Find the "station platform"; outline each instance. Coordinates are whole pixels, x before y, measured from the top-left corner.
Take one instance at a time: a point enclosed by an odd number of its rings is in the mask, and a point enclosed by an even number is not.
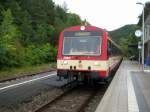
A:
[[[97,108],[95,112],[150,112],[150,75],[149,69],[148,67],[146,71],[143,71],[142,66],[140,65],[136,62],[127,61],[123,61],[120,66],[113,79],[105,94]]]

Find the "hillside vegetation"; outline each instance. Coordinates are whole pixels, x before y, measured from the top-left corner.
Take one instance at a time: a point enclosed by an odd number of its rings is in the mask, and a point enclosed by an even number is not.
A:
[[[117,42],[117,43],[120,42],[121,39],[126,38],[127,38],[132,35],[133,37],[133,34],[137,28],[137,25],[126,25],[120,28],[109,32],[113,39],[113,40]]]
[[[139,43],[137,42],[141,39],[136,37],[135,36],[135,31],[140,28],[136,25],[126,25],[122,27],[113,31],[111,31],[109,32],[112,37],[113,40],[119,45],[120,45],[120,46],[125,57],[129,58],[131,56],[135,56],[136,59],[138,59],[138,51],[137,47],[127,47],[130,45],[135,45]]]
[[[61,8],[63,7],[57,5],[51,0],[0,0],[0,69],[16,67],[30,66],[39,64],[52,62],[55,61],[56,57],[56,50],[58,38],[59,33],[66,27],[77,25],[81,25],[82,23],[80,17],[76,14],[71,13],[67,13],[66,7]]]

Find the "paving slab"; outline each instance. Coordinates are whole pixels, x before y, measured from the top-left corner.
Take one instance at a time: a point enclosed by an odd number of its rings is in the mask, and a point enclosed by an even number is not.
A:
[[[104,96],[98,106],[95,112],[150,112],[150,72],[147,72],[143,71],[142,66],[140,65],[136,62],[127,61],[123,61],[115,75],[113,79]]]

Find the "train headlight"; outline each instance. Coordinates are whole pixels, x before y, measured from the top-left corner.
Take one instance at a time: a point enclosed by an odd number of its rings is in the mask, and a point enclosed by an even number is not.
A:
[[[63,62],[64,65],[67,65],[68,63],[67,59],[66,61],[65,59]]]
[[[82,30],[85,30],[85,26],[81,26],[80,29],[80,30],[84,31]]]
[[[96,66],[100,66],[100,63],[96,61],[97,62],[94,62],[95,67]]]

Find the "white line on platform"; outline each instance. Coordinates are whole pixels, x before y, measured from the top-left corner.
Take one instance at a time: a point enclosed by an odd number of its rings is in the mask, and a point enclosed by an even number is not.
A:
[[[48,77],[50,77],[56,75],[56,73],[52,73],[54,74],[51,74],[41,77],[30,80],[19,83],[14,84],[0,88],[0,91],[6,89],[10,88],[21,85],[35,81],[47,78]]]
[[[150,70],[144,70],[144,72],[150,72]]]
[[[132,71],[128,71],[127,80],[128,94],[128,112],[139,112],[139,108],[136,97],[134,89],[132,79],[131,81],[131,76],[130,72]]]
[[[130,70],[130,72],[142,72],[142,70]]]
[[[130,72],[143,72],[143,70],[133,70]],[[150,72],[150,69],[144,69],[144,72]]]

